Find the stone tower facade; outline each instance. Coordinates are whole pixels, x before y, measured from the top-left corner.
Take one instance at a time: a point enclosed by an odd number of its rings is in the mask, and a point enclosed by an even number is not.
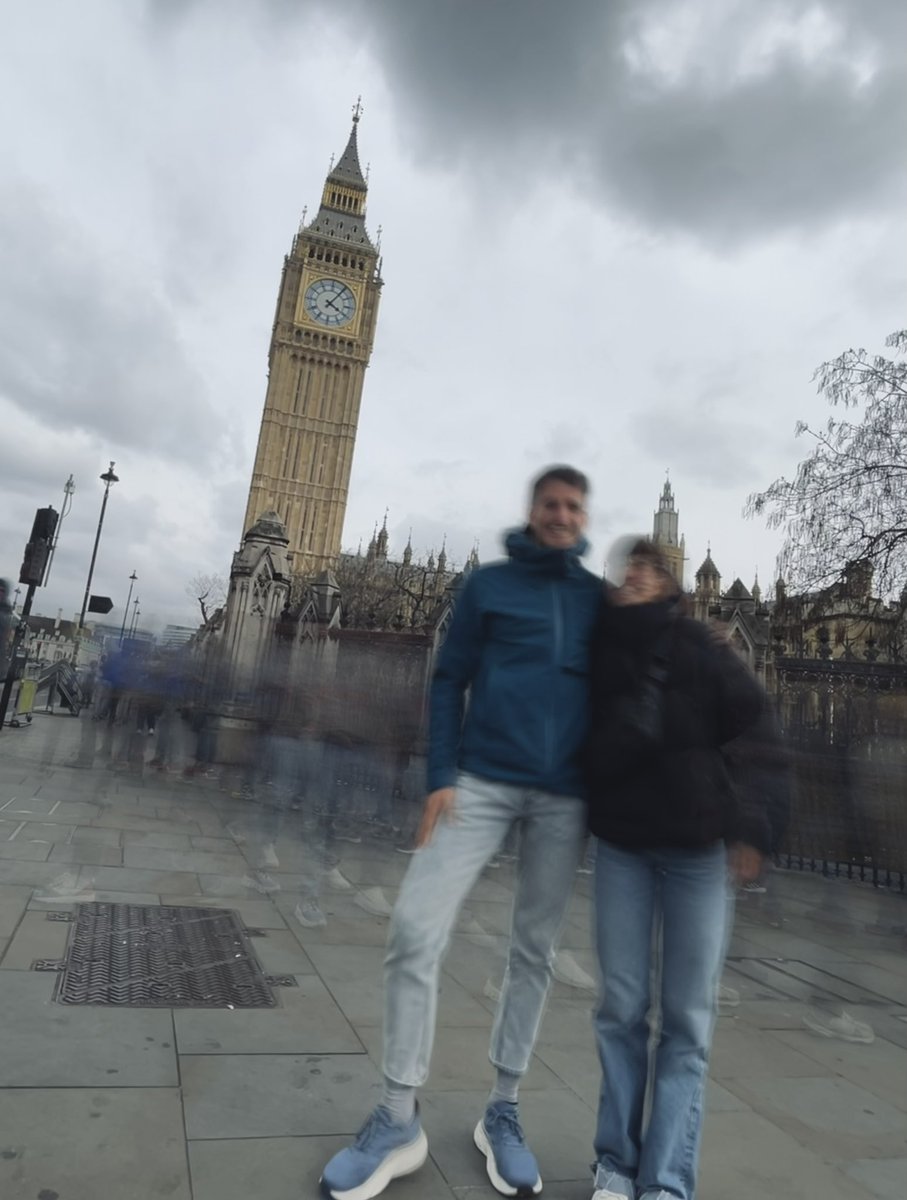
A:
[[[360,110],[357,104],[347,148],[327,176],[318,213],[309,224],[303,220],[284,263],[269,353],[269,379],[243,530],[251,528],[265,512],[276,512],[287,531],[293,573],[315,576],[332,565],[339,554],[365,373],[371,354],[382,282],[378,247],[370,239],[365,226],[367,182],[359,163],[357,137]]]
[[[659,547],[668,563],[672,574],[678,584],[682,589],[685,554],[685,539],[679,535],[678,529],[679,517],[669,479],[666,479],[659,502],[658,510],[654,513],[653,530],[653,542]]]

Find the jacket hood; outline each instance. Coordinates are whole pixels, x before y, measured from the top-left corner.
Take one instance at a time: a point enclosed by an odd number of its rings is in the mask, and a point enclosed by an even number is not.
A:
[[[564,574],[573,569],[581,569],[580,558],[589,550],[589,544],[586,538],[582,537],[572,546],[566,549],[556,549],[540,545],[531,534],[527,526],[509,531],[504,540],[507,552],[511,559],[543,571]]]

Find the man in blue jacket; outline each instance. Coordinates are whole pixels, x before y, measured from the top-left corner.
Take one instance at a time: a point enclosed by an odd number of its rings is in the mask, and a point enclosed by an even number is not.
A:
[[[473,1134],[493,1186],[505,1196],[535,1196],[542,1188],[538,1165],[523,1136],[516,1097],[533,1049],[551,977],[556,942],[570,897],[585,823],[579,756],[586,732],[589,644],[600,598],[600,581],[579,563],[585,548],[587,478],[573,467],[557,466],[544,471],[533,483],[528,525],[506,537],[509,559],[477,569],[466,580],[434,676],[430,702],[429,793],[417,837],[417,848],[394,909],[385,964],[384,1085],[383,1099],[350,1146],[332,1157],[322,1174],[322,1192],[334,1200],[371,1200],[394,1178],[419,1169],[429,1153],[414,1094],[427,1078],[433,1041],[440,965],[461,906],[483,869],[516,824],[520,829],[520,860],[508,960],[491,1039],[490,1058],[497,1071],[495,1086]]]

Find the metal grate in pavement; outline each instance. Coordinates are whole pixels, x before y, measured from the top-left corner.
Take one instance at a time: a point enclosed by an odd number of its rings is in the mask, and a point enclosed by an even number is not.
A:
[[[153,1007],[263,1008],[276,1006],[274,993],[254,955],[236,913],[220,908],[133,905],[95,902],[77,905],[55,998],[60,1004]]]

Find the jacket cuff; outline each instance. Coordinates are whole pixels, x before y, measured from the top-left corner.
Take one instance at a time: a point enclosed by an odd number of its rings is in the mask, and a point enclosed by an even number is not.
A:
[[[738,824],[733,841],[754,847],[764,856],[768,856],[771,851],[772,838],[770,825],[766,817],[745,817]]]
[[[444,788],[456,786],[458,772],[456,767],[440,767],[437,766],[429,768],[427,775],[427,788],[429,793]]]

